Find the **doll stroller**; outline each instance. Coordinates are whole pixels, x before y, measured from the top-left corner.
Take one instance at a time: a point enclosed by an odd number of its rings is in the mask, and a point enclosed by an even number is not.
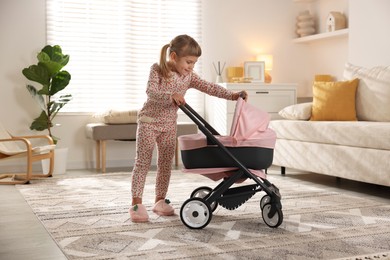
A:
[[[183,172],[201,174],[215,181],[222,180],[214,189],[204,186],[196,188],[182,206],[180,212],[180,218],[184,225],[192,229],[202,229],[210,223],[212,216],[218,205],[230,210],[234,210],[246,202],[256,193],[262,191],[266,193],[260,201],[260,207],[265,224],[273,228],[279,227],[283,220],[281,197],[278,188],[268,181],[264,172],[273,162],[273,150],[276,140],[276,134],[268,128],[269,118],[268,113],[262,111],[239,98],[236,105],[230,136],[222,136],[187,104],[179,106],[181,110],[197,124],[202,133],[180,136],[178,140],[184,167]],[[232,186],[237,183],[241,183],[247,179],[252,179],[255,184]]]

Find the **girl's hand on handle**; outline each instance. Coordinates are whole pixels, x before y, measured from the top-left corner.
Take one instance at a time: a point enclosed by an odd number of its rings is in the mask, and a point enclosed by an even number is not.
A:
[[[174,104],[179,105],[177,106],[184,105],[186,103],[184,97],[181,95],[177,93],[173,93],[175,94],[172,94],[171,98],[172,98]]]
[[[247,101],[248,99],[248,93],[244,90],[240,92],[240,97],[244,99],[244,101]]]
[[[243,98],[246,102],[248,98],[248,95],[246,91],[244,90],[233,94],[233,100],[238,100],[239,97]]]

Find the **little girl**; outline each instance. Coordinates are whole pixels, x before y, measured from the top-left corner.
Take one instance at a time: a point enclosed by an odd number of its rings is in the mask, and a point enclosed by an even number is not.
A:
[[[174,214],[174,209],[165,198],[167,193],[171,172],[172,162],[175,150],[176,138],[176,123],[178,106],[185,103],[184,95],[189,88],[193,88],[213,96],[230,100],[237,100],[240,95],[246,97],[246,91],[234,93],[216,84],[203,80],[196,74],[193,71],[194,66],[201,54],[201,49],[198,43],[194,39],[187,35],[179,35],[172,40],[171,43],[163,46],[161,51],[160,64],[153,64],[151,68],[146,91],[147,95],[147,99],[138,115],[138,124],[136,140],[136,154],[132,177],[132,205],[129,211],[132,222],[147,222],[149,217],[145,207],[142,203],[142,199],[146,176],[150,167],[153,153],[154,145],[157,144],[158,157],[157,162],[157,171],[155,193],[155,204],[152,211],[159,215],[168,216]],[[169,60],[166,59],[168,50]]]

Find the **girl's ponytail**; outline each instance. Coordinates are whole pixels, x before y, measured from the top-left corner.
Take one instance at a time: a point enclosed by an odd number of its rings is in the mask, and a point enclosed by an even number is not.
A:
[[[167,59],[167,51],[170,46],[170,44],[167,44],[162,47],[160,55],[160,67],[161,73],[164,79],[169,77],[170,69],[168,66]]]

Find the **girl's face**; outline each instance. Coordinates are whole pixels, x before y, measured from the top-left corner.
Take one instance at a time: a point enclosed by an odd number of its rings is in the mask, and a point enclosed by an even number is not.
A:
[[[197,62],[198,58],[199,57],[194,56],[190,56],[178,57],[177,55],[173,55],[174,66],[176,70],[181,76],[185,76],[192,72],[196,62]]]

